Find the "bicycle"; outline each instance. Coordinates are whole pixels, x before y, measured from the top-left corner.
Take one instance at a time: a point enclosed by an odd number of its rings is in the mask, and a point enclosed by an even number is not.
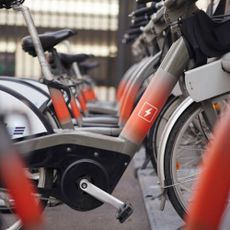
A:
[[[205,159],[202,163],[202,174],[199,175],[197,183],[194,190],[194,193],[188,208],[188,213],[185,219],[186,223],[185,229],[219,229],[225,208],[226,208],[229,192],[230,183],[229,182],[229,164],[228,166],[229,158],[229,127],[230,123],[229,119],[230,111],[229,106],[225,113],[217,124],[214,130],[212,139],[209,143],[204,154]],[[225,62],[229,64],[229,54]],[[213,186],[213,181],[215,181],[215,186]]]
[[[223,86],[221,82],[224,81],[224,76],[229,76],[221,70],[221,60],[218,60],[199,68],[186,72],[185,73],[186,85],[189,93],[192,98],[187,98],[175,112],[170,119],[162,135],[161,147],[158,162],[158,174],[160,178],[161,184],[164,192],[167,192],[172,203],[179,215],[183,218],[189,198],[189,194],[192,192],[190,188],[196,179],[196,177],[199,173],[197,166],[200,160],[202,160],[202,151],[209,138],[213,125],[217,119],[217,114],[219,117],[225,107],[227,97],[228,91]],[[216,81],[212,78],[207,78],[201,88],[197,87],[208,75],[206,71],[210,70],[211,66],[218,71],[216,73]],[[201,95],[202,89],[208,84],[211,94],[204,92],[203,97]],[[217,87],[217,84],[210,84],[210,82],[219,82],[218,85],[223,87]],[[202,72],[202,80],[197,78]],[[206,100],[206,108],[204,103]],[[197,89],[194,92],[193,89]],[[188,140],[190,136],[190,142]]]
[[[55,180],[52,188],[40,188],[39,191],[43,194],[56,197],[74,209],[84,211],[93,209],[102,204],[98,200],[109,203],[118,209],[118,219],[122,222],[126,220],[132,211],[131,207],[109,195],[113,190],[135,152],[141,144],[148,131],[151,127],[175,85],[186,67],[189,60],[189,55],[186,45],[181,37],[171,47],[136,107],[134,111],[128,120],[118,138],[104,136],[97,134],[82,132],[76,132],[73,130],[62,130],[47,132],[28,140],[19,141],[15,144],[19,147],[29,144],[33,145],[32,154],[28,160],[30,167],[52,169],[55,171]],[[16,9],[21,10],[27,20],[30,31],[34,42],[44,75],[49,80],[53,79],[45,62],[39,40],[27,9],[19,4]],[[51,96],[55,111],[59,112],[57,105],[64,109],[65,113],[59,115],[62,115],[60,120],[72,128],[71,121],[71,117],[68,112],[65,101],[61,93],[49,86]],[[185,2],[176,2],[169,0],[165,2],[166,8],[177,7],[185,4]],[[197,10],[195,6],[195,1],[186,2],[186,8],[191,10],[190,14]],[[155,95],[159,96],[156,99]],[[61,98],[61,101],[56,100]]]

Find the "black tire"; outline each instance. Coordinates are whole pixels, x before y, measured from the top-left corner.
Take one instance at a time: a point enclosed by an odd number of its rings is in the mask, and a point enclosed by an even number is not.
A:
[[[178,188],[180,186],[176,180],[173,175],[173,170],[177,170],[176,169],[175,158],[173,162],[173,157],[175,157],[175,151],[177,140],[181,137],[180,135],[180,131],[185,127],[187,123],[195,114],[200,112],[201,111],[201,107],[199,103],[193,103],[183,112],[175,124],[168,138],[165,154],[164,163],[165,184],[167,191],[168,196],[174,208],[181,218],[183,218],[187,210],[186,211],[186,206],[184,201],[183,201]],[[174,185],[175,183],[175,186],[171,186]],[[192,191],[191,187],[190,190]]]

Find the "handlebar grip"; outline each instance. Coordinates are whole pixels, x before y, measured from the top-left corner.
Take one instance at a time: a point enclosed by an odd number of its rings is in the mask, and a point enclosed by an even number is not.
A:
[[[155,1],[151,0],[136,0],[137,3],[145,3],[156,2],[154,3],[159,2],[162,0],[153,0]]]
[[[140,27],[139,27],[135,27],[137,28],[129,29],[126,34],[131,35],[137,34],[136,35],[143,33],[142,32]]]
[[[138,36],[136,35],[129,36],[128,34],[128,36],[123,38],[122,43],[124,44],[128,44],[132,42],[137,39]]]
[[[136,0],[137,3],[147,3],[152,2],[152,0]]]
[[[145,7],[134,11],[130,14],[130,17],[137,16],[135,17],[139,16],[146,15],[144,14],[150,15],[156,12],[157,11],[156,4],[153,4],[153,5],[149,7]]]
[[[143,20],[145,21],[141,21],[141,22],[136,24],[132,24],[130,27],[131,29],[138,28],[142,27],[147,25],[149,21],[147,20]]]
[[[149,21],[150,19],[150,17],[146,15],[144,16],[136,17],[132,18],[131,23],[133,25],[135,25],[141,22],[145,21]]]

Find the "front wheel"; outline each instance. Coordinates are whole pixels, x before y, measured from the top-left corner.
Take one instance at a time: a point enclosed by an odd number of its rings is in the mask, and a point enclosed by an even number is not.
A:
[[[193,190],[193,186],[200,172],[199,167],[200,163],[202,162],[204,150],[210,136],[211,132],[205,120],[204,112],[200,103],[193,103],[185,110],[176,122],[168,138],[165,153],[164,163],[165,183],[169,198],[173,206],[179,215],[183,218]]]

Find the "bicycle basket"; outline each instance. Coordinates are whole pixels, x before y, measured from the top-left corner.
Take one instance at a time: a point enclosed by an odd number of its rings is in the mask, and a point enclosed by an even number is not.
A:
[[[8,9],[12,7],[12,5],[18,5],[22,4],[25,0],[0,0],[0,8],[7,8]]]

